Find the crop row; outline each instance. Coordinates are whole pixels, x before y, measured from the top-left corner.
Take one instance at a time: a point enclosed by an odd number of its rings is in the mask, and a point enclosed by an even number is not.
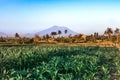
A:
[[[75,46],[31,46],[25,46],[23,47],[0,47],[0,79],[5,80],[5,79],[16,80],[108,80],[119,79],[120,77],[120,53],[118,49],[116,48],[111,47],[107,48],[105,47],[101,47],[95,46],[97,47],[93,47],[87,46],[89,47]]]

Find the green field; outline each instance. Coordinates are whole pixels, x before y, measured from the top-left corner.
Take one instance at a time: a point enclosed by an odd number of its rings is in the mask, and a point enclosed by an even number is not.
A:
[[[97,47],[99,46],[94,47],[88,46],[89,47],[77,46],[15,46],[11,47],[0,47],[0,80],[110,80],[119,79],[120,77],[120,53],[118,49],[113,47],[108,47],[110,48],[104,47]]]

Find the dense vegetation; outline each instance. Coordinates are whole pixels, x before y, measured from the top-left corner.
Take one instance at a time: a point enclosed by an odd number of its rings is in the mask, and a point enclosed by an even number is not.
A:
[[[71,46],[72,47],[64,46],[26,46],[22,47],[18,46],[20,47],[0,47],[0,79],[5,80],[5,79],[14,80],[74,80],[111,80],[120,78],[120,53],[118,50],[118,49],[111,47],[107,48],[105,47],[101,47],[95,46],[97,47],[93,47]]]
[[[35,45],[33,44],[49,43],[51,44],[52,42],[52,44],[55,43],[53,44],[60,43],[91,43],[91,42],[95,43],[99,43],[103,42],[106,43],[106,41],[112,42],[112,44],[120,44],[120,29],[118,28],[117,27],[114,31],[113,29],[108,27],[104,32],[103,34],[99,34],[98,32],[94,32],[93,34],[87,34],[87,35],[83,33],[73,34],[75,35],[70,34],[66,34],[68,33],[68,30],[60,31],[62,30],[55,31],[57,32],[46,33],[46,35],[42,35],[38,34],[35,35],[30,37],[22,36],[17,33],[15,33],[14,37],[4,36],[5,37],[1,36],[0,39],[0,45],[22,45],[20,44],[25,45],[31,44]]]

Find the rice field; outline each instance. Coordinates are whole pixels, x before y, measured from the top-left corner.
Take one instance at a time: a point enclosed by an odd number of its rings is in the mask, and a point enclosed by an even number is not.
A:
[[[118,49],[114,47],[105,47],[93,46],[95,47],[89,46],[86,47],[82,46],[59,46],[55,45],[57,46],[29,46],[5,47],[0,47],[0,80],[116,80],[114,79],[119,80],[120,78],[120,53]]]

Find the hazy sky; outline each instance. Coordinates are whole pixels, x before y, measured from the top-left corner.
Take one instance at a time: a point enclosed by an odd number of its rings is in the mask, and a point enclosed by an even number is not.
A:
[[[77,32],[82,33],[91,33],[95,31],[102,32],[108,27],[112,27],[114,30],[117,26],[118,27],[120,28],[120,0],[0,0],[0,32],[11,33],[19,32],[20,33],[25,33],[39,31],[43,30],[50,27],[54,25],[65,26]]]

